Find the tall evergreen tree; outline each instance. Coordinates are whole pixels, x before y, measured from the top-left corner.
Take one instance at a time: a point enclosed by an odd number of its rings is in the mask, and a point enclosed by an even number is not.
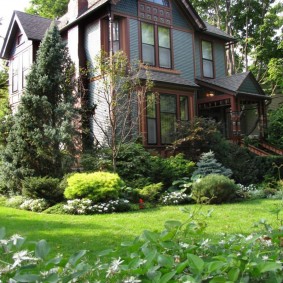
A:
[[[21,182],[25,177],[32,176],[42,176],[60,177],[73,165],[76,148],[76,120],[75,97],[73,91],[75,86],[74,75],[74,66],[68,54],[68,52],[60,36],[58,29],[54,23],[47,32],[40,46],[37,56],[37,60],[33,65],[30,73],[27,78],[27,87],[19,105],[17,113],[13,116],[13,125],[7,139],[7,144],[3,156],[3,166],[2,171],[3,177],[10,190],[20,190],[21,186]]]

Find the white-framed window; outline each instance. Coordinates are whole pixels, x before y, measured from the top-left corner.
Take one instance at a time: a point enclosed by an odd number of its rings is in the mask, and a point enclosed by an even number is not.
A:
[[[202,43],[202,64],[203,76],[209,78],[214,78],[214,68],[213,53],[213,49],[212,42],[203,40]]]

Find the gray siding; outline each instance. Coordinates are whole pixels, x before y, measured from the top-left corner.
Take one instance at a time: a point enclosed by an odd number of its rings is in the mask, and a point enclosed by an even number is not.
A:
[[[253,81],[248,77],[244,80],[244,81],[239,89],[240,92],[254,93],[257,94],[259,93],[259,89],[258,91],[257,87]]]
[[[226,76],[226,72],[225,57],[225,48],[224,43],[220,43],[216,42],[214,44],[214,48],[215,72],[216,72],[215,77],[217,78]]]
[[[130,48],[130,59],[131,61],[138,60],[140,59],[139,50],[138,26],[138,21],[133,19],[129,19],[129,24],[130,32],[129,36]]]
[[[99,95],[102,88],[103,87],[99,86],[99,81],[94,81],[96,82],[91,82],[89,85],[89,102],[90,106],[96,105],[94,120],[93,117],[90,121],[90,125],[95,141],[96,141],[101,145],[105,145],[105,137],[106,139],[104,132],[109,132],[109,130],[108,107],[106,101],[103,97],[102,95]]]
[[[113,4],[112,7],[113,11],[116,12],[117,12],[130,15],[133,16],[138,16],[138,11],[137,0],[123,0],[125,1],[120,1],[116,4]]]
[[[196,76],[201,76],[201,67],[200,63],[201,65],[200,56],[200,41],[199,36],[195,34],[195,38],[194,36],[195,42],[195,64],[196,72]]]
[[[175,68],[176,70],[180,70],[182,72],[181,76],[186,79],[194,81],[194,60],[193,55],[194,57],[193,48],[193,41],[192,34],[185,32],[184,32],[177,30],[173,30],[173,34],[174,56],[174,60]]]
[[[178,27],[185,28],[189,28],[187,29],[193,30],[193,28],[191,24],[190,24],[188,20],[185,16],[177,6],[173,0],[172,2],[172,10],[173,22],[173,26]]]

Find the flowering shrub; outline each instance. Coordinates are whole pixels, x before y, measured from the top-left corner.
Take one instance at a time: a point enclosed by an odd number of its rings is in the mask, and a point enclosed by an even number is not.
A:
[[[25,197],[18,195],[19,196],[14,196],[7,198],[6,202],[5,203],[6,206],[14,208],[19,208],[20,206],[26,199]]]
[[[27,199],[20,205],[20,209],[29,210],[35,212],[41,212],[48,208],[48,203],[43,199]]]
[[[167,193],[169,192],[164,193],[160,199],[161,204],[168,205],[175,205],[187,203],[190,201],[190,197],[186,194],[182,192],[174,191],[176,192]]]
[[[258,189],[254,184],[251,184],[247,186],[245,186],[241,184],[237,184],[238,189],[236,194],[242,198],[247,199],[258,199],[265,198],[265,193],[262,189]]]
[[[121,212],[130,210],[130,205],[128,200],[121,199],[108,201],[109,202],[94,204],[91,200],[87,199],[73,199],[75,200],[71,200],[67,201],[67,204],[63,206],[64,211],[70,214],[99,214],[117,212]]]

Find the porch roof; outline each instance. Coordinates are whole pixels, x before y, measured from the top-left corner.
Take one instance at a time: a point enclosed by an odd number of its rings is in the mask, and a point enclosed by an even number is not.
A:
[[[161,83],[165,84],[176,85],[193,88],[199,88],[199,86],[195,83],[194,82],[183,78],[178,74],[174,74],[157,71],[155,71],[149,70],[150,78],[154,83]],[[146,70],[141,70],[139,77],[141,79],[147,79],[147,77]]]
[[[235,74],[235,75],[218,78],[213,79],[205,78],[196,78],[196,81],[199,85],[213,90],[220,91],[227,94],[238,96],[246,96],[253,97],[259,99],[272,99],[268,96],[267,96],[251,72],[244,72],[246,73]]]

